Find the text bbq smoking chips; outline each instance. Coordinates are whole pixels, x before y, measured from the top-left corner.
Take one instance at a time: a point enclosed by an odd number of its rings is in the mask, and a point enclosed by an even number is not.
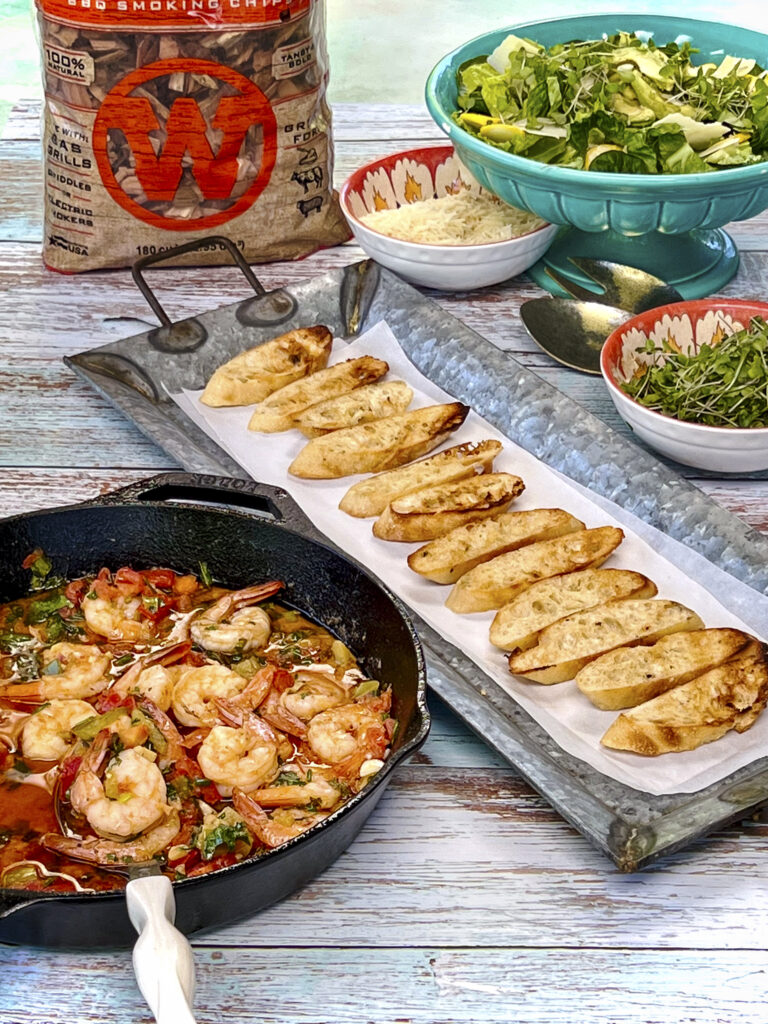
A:
[[[331,114],[324,98],[328,72],[322,0],[38,0],[45,89],[45,262],[54,269],[70,271],[129,265],[139,257],[214,233],[227,235],[251,262],[297,257],[347,239],[348,231],[332,188]],[[185,262],[226,263],[226,257],[213,245]]]

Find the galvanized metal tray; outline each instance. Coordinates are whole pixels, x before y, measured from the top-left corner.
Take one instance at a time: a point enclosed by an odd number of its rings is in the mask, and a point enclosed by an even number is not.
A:
[[[510,438],[546,463],[704,555],[713,563],[760,592],[768,594],[768,541],[672,471],[391,273],[369,260],[266,294],[248,269],[248,279],[255,293],[237,303],[172,324],[143,278],[142,269],[155,258],[137,264],[133,276],[160,318],[162,326],[64,360],[187,470],[247,480],[248,474],[185,416],[167,392],[201,388],[215,368],[235,353],[296,326],[325,322],[337,336],[350,338],[382,319],[388,322],[412,362],[438,385],[476,410]],[[695,794],[653,796],[620,784],[563,751],[518,704],[459,651],[415,617],[427,654],[430,685],[478,735],[512,763],[550,803],[623,871],[634,871],[729,822],[747,816],[768,800],[768,758],[762,758]]]

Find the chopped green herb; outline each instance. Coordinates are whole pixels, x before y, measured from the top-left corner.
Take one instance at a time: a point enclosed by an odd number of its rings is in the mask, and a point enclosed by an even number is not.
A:
[[[31,773],[31,769],[21,758],[15,758],[13,765],[13,770],[19,774],[23,775],[27,775]]]
[[[35,638],[29,634],[14,632],[16,631],[11,631],[0,634],[0,652],[14,654],[23,649],[25,645],[33,642]]]
[[[59,641],[67,633],[64,622],[59,614],[55,614],[47,621],[46,628],[46,638],[49,643],[54,643]]]
[[[31,603],[24,621],[28,624],[37,624],[45,621],[55,612],[62,608],[68,607],[72,606],[71,602],[62,594],[58,593],[37,601]]]
[[[130,653],[126,653],[117,657],[113,661],[113,666],[117,666],[117,667],[129,664],[134,660],[134,655]]]
[[[87,599],[94,600],[97,598],[97,593],[93,590],[92,590],[86,594]]]
[[[277,777],[272,784],[274,786],[280,786],[284,785],[291,786],[301,786],[305,785],[305,779],[300,776],[299,774],[291,771],[282,771]]]
[[[206,562],[200,561],[199,566],[200,578],[203,584],[206,588],[210,588],[212,586],[213,582],[212,576]]]

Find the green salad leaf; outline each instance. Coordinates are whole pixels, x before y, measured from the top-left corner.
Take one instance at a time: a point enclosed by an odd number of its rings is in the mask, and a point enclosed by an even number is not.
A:
[[[453,116],[462,128],[493,147],[545,163],[590,170],[642,174],[689,174],[747,165],[768,159],[768,73],[753,60],[726,55],[719,63],[693,64],[694,50],[689,43],[659,45],[623,31],[605,39],[570,42],[547,47],[510,34],[491,55],[466,61],[458,70],[458,109]]]

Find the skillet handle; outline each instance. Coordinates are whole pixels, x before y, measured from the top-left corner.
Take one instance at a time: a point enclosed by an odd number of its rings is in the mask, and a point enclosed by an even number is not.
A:
[[[156,475],[94,499],[87,504],[114,505],[146,501],[158,502],[179,501],[237,507],[285,525],[327,546],[332,546],[327,538],[316,528],[287,491],[281,488],[247,479],[178,472],[171,472]]]
[[[126,886],[126,898],[129,917],[139,935],[133,951],[133,965],[138,986],[158,1024],[196,1024],[191,1007],[194,994],[194,965],[192,949],[186,937],[174,927],[175,903],[170,880],[166,876],[154,875],[134,879]]]

